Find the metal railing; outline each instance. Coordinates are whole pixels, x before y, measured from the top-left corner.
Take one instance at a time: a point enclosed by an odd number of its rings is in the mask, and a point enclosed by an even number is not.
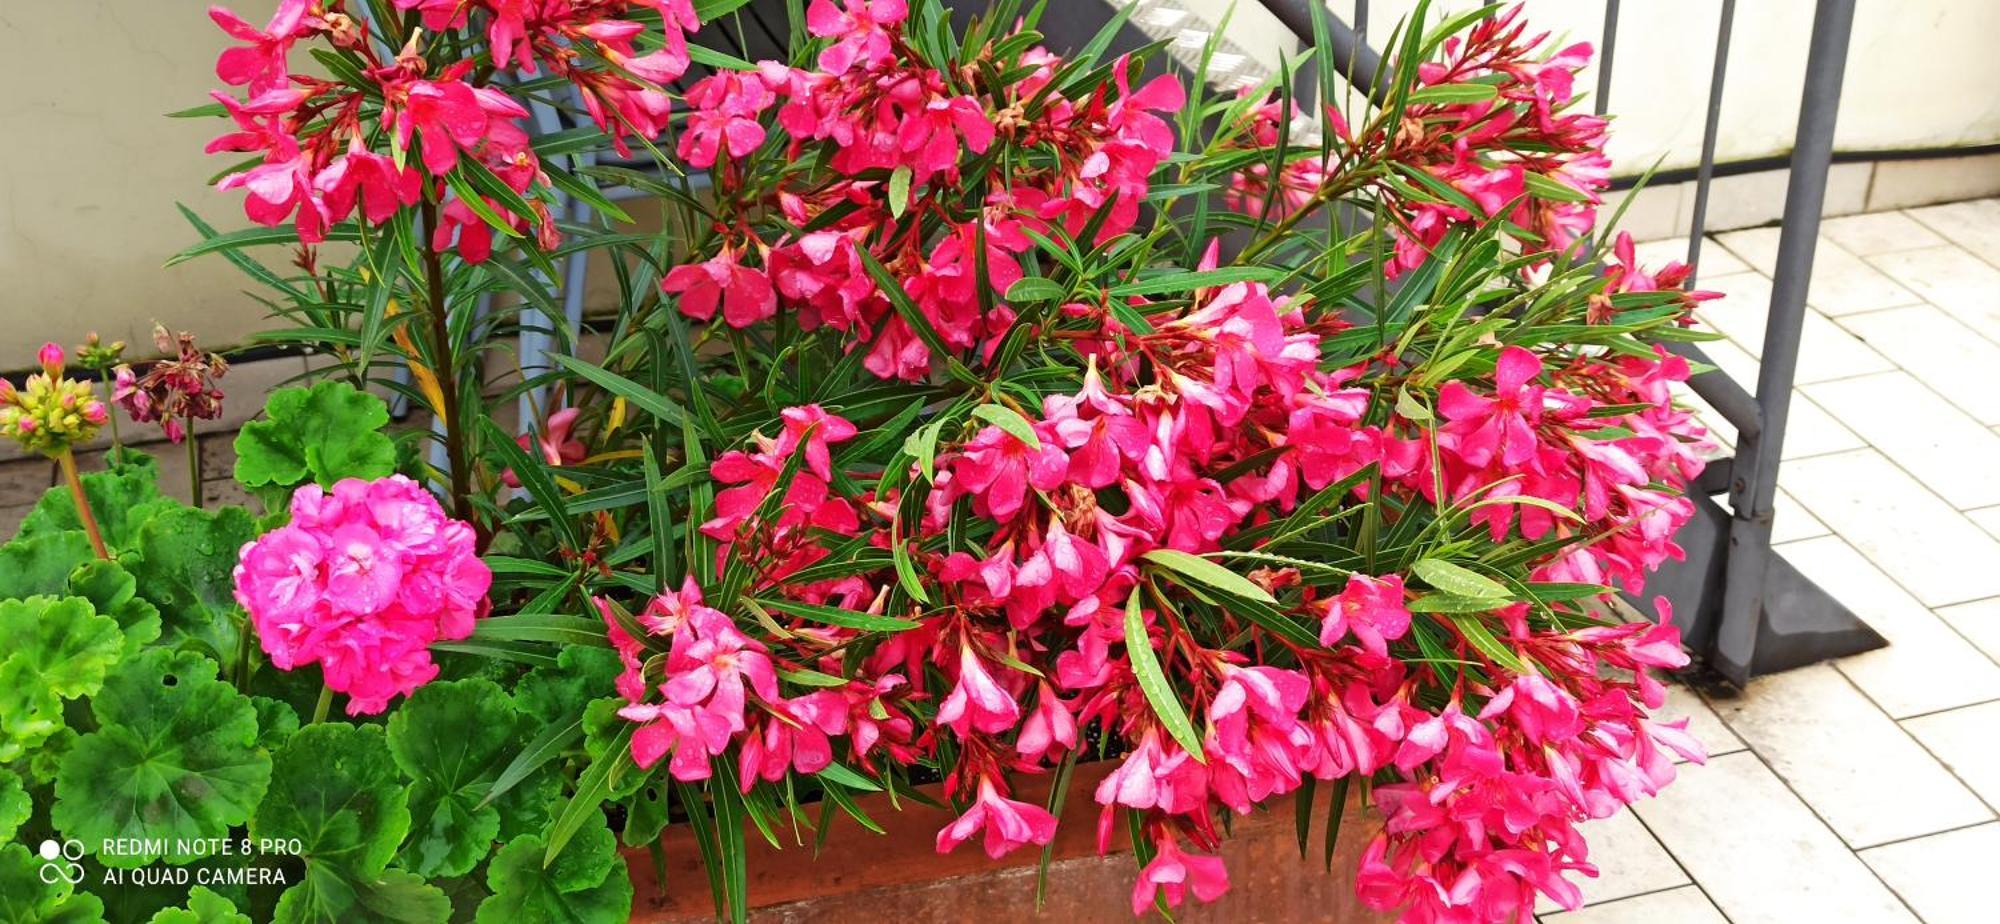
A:
[[[1668,563],[1649,581],[1648,593],[1667,596],[1683,624],[1685,644],[1723,677],[1739,685],[1754,676],[1880,647],[1887,642],[1771,548],[1774,499],[1836,126],[1855,0],[1816,0],[1759,375],[1754,394],[1717,368],[1691,378],[1689,387],[1737,430],[1734,458],[1715,459],[1690,491],[1698,513],[1677,538],[1688,554],[1685,561]],[[1694,266],[1700,254],[1712,181],[1735,3],[1724,0],[1717,28],[1713,66],[1688,244],[1688,263]],[[1356,29],[1336,22],[1330,36],[1334,59],[1356,88],[1369,93],[1379,72],[1380,60],[1364,41],[1368,0],[1356,0]],[[1619,9],[1618,0],[1608,0],[1594,108],[1604,114],[1611,94]],[[1311,0],[1262,0],[1264,6],[1304,43],[1313,41]],[[1712,366],[1696,344],[1674,344],[1676,353]],[[1725,492],[1730,500],[1727,511],[1713,498]]]

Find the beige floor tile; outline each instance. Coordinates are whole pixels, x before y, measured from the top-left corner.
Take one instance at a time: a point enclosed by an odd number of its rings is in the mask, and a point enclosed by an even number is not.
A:
[[[1563,924],[1728,924],[1728,919],[1724,918],[1698,887],[1690,885],[1665,891],[1623,899],[1570,912],[1542,915],[1544,921]]]
[[[1779,472],[1780,484],[1803,505],[1928,607],[2000,596],[2000,543],[1873,449],[1799,459],[1785,464]]]
[[[1877,255],[1868,259],[1879,269],[1988,339],[2000,342],[2000,279],[2000,270],[1964,249],[1954,246],[1942,246]]]
[[[1715,758],[1706,767],[1687,768],[1680,779],[1654,799],[1641,802],[1634,810],[1733,924],[1811,924],[1916,922],[1896,899],[1845,846],[1755,755],[1746,752]],[[1674,918],[1634,918],[1666,923]]]
[[[1698,259],[1697,271],[1698,281],[1697,288],[1706,288],[1700,281],[1709,278],[1750,271],[1750,267],[1734,254],[1711,238],[1704,241]],[[1635,245],[1635,257],[1641,265],[1650,269],[1659,267],[1671,262],[1686,263],[1688,240],[1684,235],[1645,242]]]
[[[1754,679],[1740,698],[1716,704],[1718,715],[1849,845],[1859,848],[1988,821],[1993,813],[1923,748],[1830,665],[1819,665]]]
[[[1829,536],[1785,545],[1779,552],[1808,578],[1851,609],[1863,621],[1888,640],[1889,646],[1840,660],[1836,666],[1877,705],[1894,717],[1908,717],[2000,698],[2000,666],[1940,616],[1927,609],[1839,537]]]
[[[1841,317],[1837,322],[1929,387],[1985,425],[2000,424],[2000,344],[1983,338],[1933,305],[1921,305]]]
[[[1802,321],[1795,384],[1814,382],[1894,369],[1895,365],[1819,312],[1809,311]],[[1697,312],[1697,318],[1726,336],[1753,358],[1762,354],[1770,296],[1770,281],[1755,273],[1739,273],[1702,282],[1702,287],[1724,292],[1725,298],[1705,303]]]
[[[1907,212],[1909,216],[1948,239],[1990,262],[2000,262],[2000,199],[1987,198],[1912,209]]]
[[[1815,517],[1786,492],[1779,490],[1774,500],[1774,513],[1772,543],[1777,544],[1814,538],[1829,535],[1831,531],[1826,525]]]
[[[1684,717],[1688,719],[1687,731],[1702,744],[1711,758],[1742,750],[1744,745],[1702,698],[1691,689],[1678,683],[1668,684],[1667,700],[1656,714],[1663,720],[1672,720]]]
[[[1995,917],[1991,878],[2000,859],[2000,824],[1988,824],[1863,851],[1860,857],[1928,924],[1991,924]]]
[[[1591,905],[1689,884],[1689,878],[1628,808],[1610,817],[1586,822],[1578,827],[1589,845],[1589,860],[1600,870],[1597,878],[1577,877],[1584,904]],[[1542,896],[1537,910],[1544,913],[1560,912],[1560,906]]]
[[[1866,209],[1875,211],[1918,206],[1992,195],[2000,191],[2000,154],[1985,153],[1946,158],[1925,158],[1917,160],[1883,160],[1870,165],[1855,164],[1851,166],[1872,166],[1872,180],[1866,194]]]
[[[1905,372],[1895,371],[1802,386],[1802,390],[1823,408],[1952,505],[1963,510],[2000,503],[2000,464],[1986,464],[2000,462],[2000,436],[1943,400],[1941,396]]]
[[[1967,517],[1997,538],[2000,538],[2000,505],[1966,512]]]
[[[1808,303],[1828,315],[1848,314],[1916,303],[1919,299],[1912,293],[1822,234],[1815,253]],[[1729,232],[1715,236],[1722,244],[1763,275],[1773,277],[1780,238],[1781,228],[1769,227]]]
[[[1939,608],[1935,611],[1947,623],[1991,659],[2000,661],[2000,597]]]
[[[1906,720],[1903,726],[1975,792],[1991,803],[2000,804],[2000,733],[2000,702],[1967,707]]]
[[[1862,438],[1841,424],[1822,408],[1795,390],[1791,404],[1786,436],[1781,459],[1787,460],[1862,448],[1868,445]],[[1754,394],[1756,388],[1759,365],[1756,359],[1728,339],[1701,343],[1711,363]],[[1699,416],[1723,446],[1734,446],[1734,427],[1689,391],[1679,399],[1697,409]]]
[[[1821,226],[1821,234],[1851,253],[1862,256],[1944,244],[1946,240],[1905,213],[1889,211],[1862,214],[1826,219]]]

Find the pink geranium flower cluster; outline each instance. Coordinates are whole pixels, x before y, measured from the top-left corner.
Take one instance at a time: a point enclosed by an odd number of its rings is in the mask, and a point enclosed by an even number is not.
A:
[[[221,178],[218,189],[246,189],[245,214],[260,225],[277,226],[291,219],[303,243],[322,242],[332,226],[358,213],[375,225],[423,199],[442,204],[430,245],[476,263],[490,257],[495,232],[479,212],[498,215],[517,230],[532,231],[544,248],[556,246],[560,236],[548,208],[534,193],[548,181],[523,124],[530,112],[494,78],[550,72],[576,87],[591,117],[623,154],[627,135],[654,138],[665,128],[672,103],[661,86],[679,78],[690,64],[684,35],[700,27],[690,0],[567,0],[559,3],[510,0],[393,0],[395,9],[420,11],[422,30],[392,56],[379,50],[365,18],[348,13],[344,1],[284,0],[262,29],[219,6],[209,15],[236,44],[220,54],[215,72],[227,85],[243,88],[248,98],[212,93],[237,127],[209,144],[208,151],[258,155],[261,163]],[[478,205],[451,194],[446,180],[467,158],[477,162],[516,194],[513,208],[490,193],[480,193]],[[290,52],[297,43],[319,39],[347,68],[353,83],[291,71]],[[476,18],[493,48],[489,66],[475,59],[440,61],[433,54],[448,30],[467,29]],[[638,50],[647,15],[660,17],[660,48],[643,53]]]
[[[346,478],[327,491],[310,484],[295,491],[290,506],[291,522],[245,545],[234,573],[236,598],[249,614],[263,650],[281,671],[318,663],[330,690],[347,694],[349,715],[381,713],[393,697],[410,693],[438,674],[427,647],[434,642],[467,638],[484,608],[492,573],[477,555],[471,526],[446,516],[432,494],[406,477],[395,475],[372,482]]]

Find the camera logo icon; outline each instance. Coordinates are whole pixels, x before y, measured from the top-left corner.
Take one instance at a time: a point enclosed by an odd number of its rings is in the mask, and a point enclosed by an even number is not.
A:
[[[80,883],[85,875],[83,867],[77,862],[85,851],[81,841],[71,839],[60,842],[48,838],[40,844],[38,852],[43,861],[38,874],[43,884],[54,884],[60,881],[74,885]]]

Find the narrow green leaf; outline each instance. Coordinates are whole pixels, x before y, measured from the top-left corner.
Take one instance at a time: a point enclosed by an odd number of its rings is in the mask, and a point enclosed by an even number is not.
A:
[[[1265,589],[1217,563],[1205,558],[1177,550],[1164,548],[1150,551],[1142,555],[1143,559],[1205,586],[1236,596],[1273,605],[1278,601]]]
[[[834,607],[777,599],[753,598],[754,602],[768,609],[787,613],[824,624],[877,632],[898,632],[916,628],[921,624],[910,620],[864,613]]]
[[[1200,762],[1206,762],[1200,737],[1164,674],[1151,645],[1140,604],[1140,588],[1135,587],[1127,602],[1124,626],[1127,654],[1135,677],[1160,723],[1190,755]],[[1170,618],[1169,614],[1161,613],[1161,619]]]
[[[1455,596],[1506,600],[1509,592],[1505,586],[1492,579],[1460,566],[1440,559],[1427,558],[1415,562],[1410,569],[1433,588]]]
[[[988,421],[1033,450],[1039,450],[1042,446],[1040,440],[1031,423],[1017,411],[1000,404],[983,404],[972,409],[972,416]]]

